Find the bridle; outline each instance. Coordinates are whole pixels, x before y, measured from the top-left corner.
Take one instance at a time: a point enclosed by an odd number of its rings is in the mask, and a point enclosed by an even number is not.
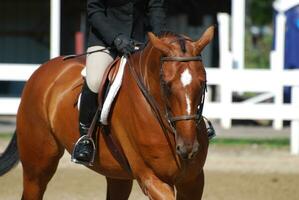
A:
[[[201,92],[201,99],[196,114],[192,115],[173,116],[170,110],[166,105],[165,115],[163,115],[161,109],[159,109],[159,105],[155,99],[150,93],[145,85],[145,84],[136,71],[135,67],[130,63],[130,59],[127,59],[129,67],[130,72],[137,84],[140,90],[152,109],[153,113],[160,125],[166,138],[169,145],[171,146],[171,140],[168,132],[171,132],[175,137],[177,134],[175,123],[178,121],[189,120],[195,120],[198,125],[202,118],[202,114],[204,103],[206,89],[207,89],[206,83],[205,81],[204,86]],[[161,64],[160,69],[162,74],[163,62],[181,62],[198,61],[202,61],[201,55],[197,56],[185,57],[175,56],[161,57],[160,62]],[[174,158],[179,169],[180,167],[179,161],[176,156],[176,152],[171,148],[171,151]],[[165,79],[160,78],[160,83],[161,85]],[[178,40],[187,39],[185,38],[179,38]],[[177,40],[170,42],[171,43],[176,42]],[[167,122],[168,126],[164,123]],[[140,57],[141,59],[141,54]]]
[[[169,125],[174,133],[176,134],[176,122],[181,121],[191,120],[195,120],[197,125],[197,127],[202,118],[203,106],[204,108],[205,93],[207,90],[206,82],[205,80],[204,86],[201,91],[200,96],[201,94],[201,98],[199,104],[198,103],[196,114],[191,115],[187,115],[173,116],[172,112],[168,105],[166,105],[165,110],[166,113],[165,116]],[[199,56],[185,57],[171,56],[173,57],[167,56],[169,57],[161,57],[160,76],[160,83],[162,91],[163,96],[165,96],[165,90],[167,90],[165,86],[165,82],[163,78],[163,63],[166,62],[181,62],[198,61],[202,61],[202,57],[200,54]],[[165,97],[162,98],[166,99]]]
[[[202,118],[203,106],[204,108],[205,93],[207,90],[206,81],[200,93],[201,97],[199,104],[198,104],[196,113],[192,115],[173,116],[171,110],[168,105],[165,105],[165,113],[166,114],[162,115],[158,104],[146,87],[144,83],[135,70],[135,68],[129,63],[130,70],[141,91],[146,99],[150,105],[164,132],[168,129],[163,125],[165,120],[171,128],[171,132],[176,135],[177,132],[175,124],[179,121],[195,120],[197,125],[198,125]],[[166,94],[165,96],[166,91],[165,82],[163,78],[163,64],[166,62],[183,62],[198,61],[202,61],[202,55],[196,56],[188,56],[184,57],[180,56],[165,56],[160,58],[160,84],[162,91],[162,95],[165,102],[166,102]],[[180,42],[184,40],[187,41],[192,41],[191,39],[183,37],[178,38],[168,43],[171,44],[176,42]]]

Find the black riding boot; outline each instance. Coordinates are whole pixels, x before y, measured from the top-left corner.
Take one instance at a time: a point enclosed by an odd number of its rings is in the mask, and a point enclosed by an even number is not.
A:
[[[98,94],[91,91],[87,85],[86,80],[83,86],[81,95],[79,112],[79,126],[80,136],[81,136],[77,142],[74,148],[72,156],[72,161],[76,163],[84,164],[88,164],[90,165],[93,159],[93,156],[95,149],[93,141],[89,138],[88,139],[87,134],[93,118],[96,112],[97,106],[97,98]]]

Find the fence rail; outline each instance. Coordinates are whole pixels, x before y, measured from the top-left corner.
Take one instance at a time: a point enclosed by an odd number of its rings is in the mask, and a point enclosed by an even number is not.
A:
[[[9,64],[1,63],[0,66],[0,81],[27,81],[30,76],[39,66],[38,64]]]
[[[1,64],[0,65],[0,81],[27,81],[33,72],[37,69],[39,65],[37,64],[7,64],[3,63]],[[18,107],[20,102],[20,98],[4,97],[0,97],[0,115],[16,115]]]

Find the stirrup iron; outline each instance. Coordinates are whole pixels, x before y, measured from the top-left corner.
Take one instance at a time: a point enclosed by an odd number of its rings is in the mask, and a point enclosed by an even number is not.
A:
[[[95,147],[95,143],[93,139],[87,135],[82,135],[84,136],[80,137],[76,143],[72,152],[71,159],[72,162],[79,164],[81,164],[89,166],[93,166],[94,161],[95,157],[95,155],[96,151],[95,153],[96,148]],[[92,157],[90,162],[86,162],[78,160],[75,157],[74,159],[74,155],[78,147],[78,143],[82,142],[84,140],[88,140],[92,145]]]

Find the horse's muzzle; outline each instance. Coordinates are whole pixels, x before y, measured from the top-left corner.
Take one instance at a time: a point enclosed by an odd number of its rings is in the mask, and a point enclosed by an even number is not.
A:
[[[197,154],[199,150],[199,146],[198,142],[193,143],[195,144],[188,143],[178,144],[176,146],[176,151],[179,156],[184,160],[190,159],[194,158],[196,154]]]

